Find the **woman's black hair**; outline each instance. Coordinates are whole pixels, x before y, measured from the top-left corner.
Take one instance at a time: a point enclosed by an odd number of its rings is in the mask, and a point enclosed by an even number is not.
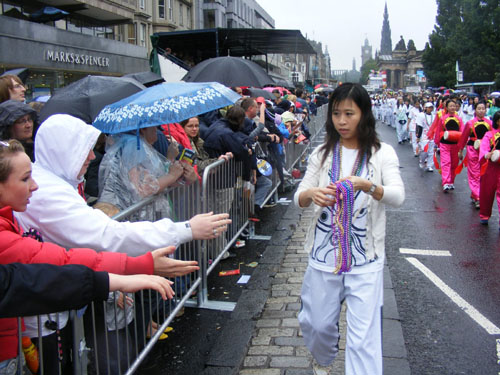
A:
[[[495,112],[492,119],[492,125],[494,129],[498,129],[498,123],[500,119],[500,110],[499,110]]]
[[[475,111],[478,105],[479,106],[481,104],[485,106],[486,108],[486,104],[485,101],[481,100],[477,103],[473,103],[473,107]]]
[[[376,121],[372,111],[371,100],[368,93],[360,84],[354,83],[344,83],[334,90],[330,98],[328,105],[327,119],[325,124],[326,134],[325,143],[321,146],[320,151],[323,152],[322,161],[323,165],[330,151],[334,149],[335,145],[340,141],[340,135],[335,128],[332,118],[333,111],[345,100],[352,100],[358,106],[361,111],[361,118],[357,128],[358,144],[358,148],[367,155],[367,163],[372,155],[372,148],[379,149],[381,145],[375,129]]]

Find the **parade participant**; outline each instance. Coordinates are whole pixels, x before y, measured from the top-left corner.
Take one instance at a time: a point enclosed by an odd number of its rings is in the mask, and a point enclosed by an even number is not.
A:
[[[404,186],[400,176],[398,159],[393,147],[379,141],[375,129],[376,122],[371,110],[370,97],[360,84],[344,83],[333,92],[328,107],[325,143],[314,150],[310,157],[306,173],[294,197],[295,204],[304,208],[314,203],[314,217],[307,233],[304,248],[310,254],[301,293],[302,307],[298,317],[305,343],[315,359],[313,366],[315,374],[333,374],[331,364],[338,352],[338,321],[343,299],[347,305],[347,341],[345,359],[345,371],[346,375],[363,374],[382,375],[381,307],[383,300],[383,270],[385,255],[385,205],[400,206],[404,199]]]
[[[435,130],[434,140],[435,148],[440,148],[442,184],[443,188],[443,192],[447,193],[449,191],[454,189],[455,171],[459,161],[458,152],[459,151],[458,144],[459,139],[464,126],[462,120],[456,113],[457,105],[455,99],[448,99],[446,102],[446,107],[447,113],[442,116]],[[444,137],[449,136],[449,138]]]
[[[408,127],[409,137],[412,147],[415,158],[419,156],[418,155],[421,150],[419,150],[416,134],[416,121],[417,117],[421,112],[420,102],[417,98],[413,103],[410,108],[408,118],[409,122]]]
[[[479,154],[479,158],[482,163],[486,162],[487,164],[484,174],[480,177],[480,187],[479,191],[480,201],[480,210],[479,212],[481,224],[488,225],[488,221],[492,213],[492,206],[496,194],[498,208],[500,214],[500,160],[493,158],[495,151],[500,149],[500,111],[498,111],[493,115],[492,124],[492,129],[486,133],[481,141]]]
[[[424,169],[429,172],[433,172],[432,164],[433,160],[433,141],[427,135],[429,128],[434,121],[433,106],[432,102],[427,102],[424,106],[424,111],[418,114],[415,121],[416,125],[416,133],[415,135],[416,141],[420,150],[419,159],[419,164],[420,168]]]
[[[493,119],[494,114],[498,111],[500,110],[500,97],[496,97],[494,98],[493,99],[492,104],[489,108],[487,112],[487,117],[490,117],[488,118]]]
[[[462,150],[466,144],[466,146],[468,181],[471,192],[471,199],[476,208],[480,207],[479,197],[480,187],[480,174],[479,149],[481,141],[484,136],[491,128],[491,121],[485,117],[486,111],[486,107],[484,102],[481,102],[475,105],[475,117],[466,123],[458,146],[460,159],[462,159]]]
[[[407,138],[406,132],[408,119],[407,115],[408,111],[408,107],[407,106],[401,97],[399,97],[397,102],[394,114],[396,118],[396,132],[399,145],[405,142]]]

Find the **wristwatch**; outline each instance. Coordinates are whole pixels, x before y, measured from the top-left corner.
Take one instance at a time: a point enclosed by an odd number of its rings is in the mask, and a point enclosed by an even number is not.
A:
[[[373,194],[375,191],[377,187],[378,186],[374,183],[373,182],[370,188],[366,193],[369,195],[373,195]]]

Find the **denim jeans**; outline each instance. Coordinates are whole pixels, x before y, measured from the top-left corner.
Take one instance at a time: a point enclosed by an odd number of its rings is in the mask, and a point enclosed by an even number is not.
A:
[[[18,357],[6,360],[0,362],[0,375],[16,375],[20,374],[20,371],[18,371]]]

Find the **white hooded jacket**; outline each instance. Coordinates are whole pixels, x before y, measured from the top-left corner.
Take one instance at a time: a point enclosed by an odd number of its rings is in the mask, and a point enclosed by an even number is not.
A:
[[[80,181],[78,175],[90,151],[94,146],[101,131],[77,118],[67,115],[58,114],[50,117],[40,126],[35,139],[35,161],[32,174],[40,188],[34,192],[26,211],[15,214],[24,230],[35,228],[41,232],[45,240],[56,243],[67,248],[80,247],[92,248],[98,251],[120,251],[132,256],[137,256],[157,248],[171,245],[175,246],[192,240],[192,232],[187,222],[175,223],[168,219],[164,219],[154,222],[120,222],[113,220],[99,210],[92,209],[79,194],[77,188]]]

